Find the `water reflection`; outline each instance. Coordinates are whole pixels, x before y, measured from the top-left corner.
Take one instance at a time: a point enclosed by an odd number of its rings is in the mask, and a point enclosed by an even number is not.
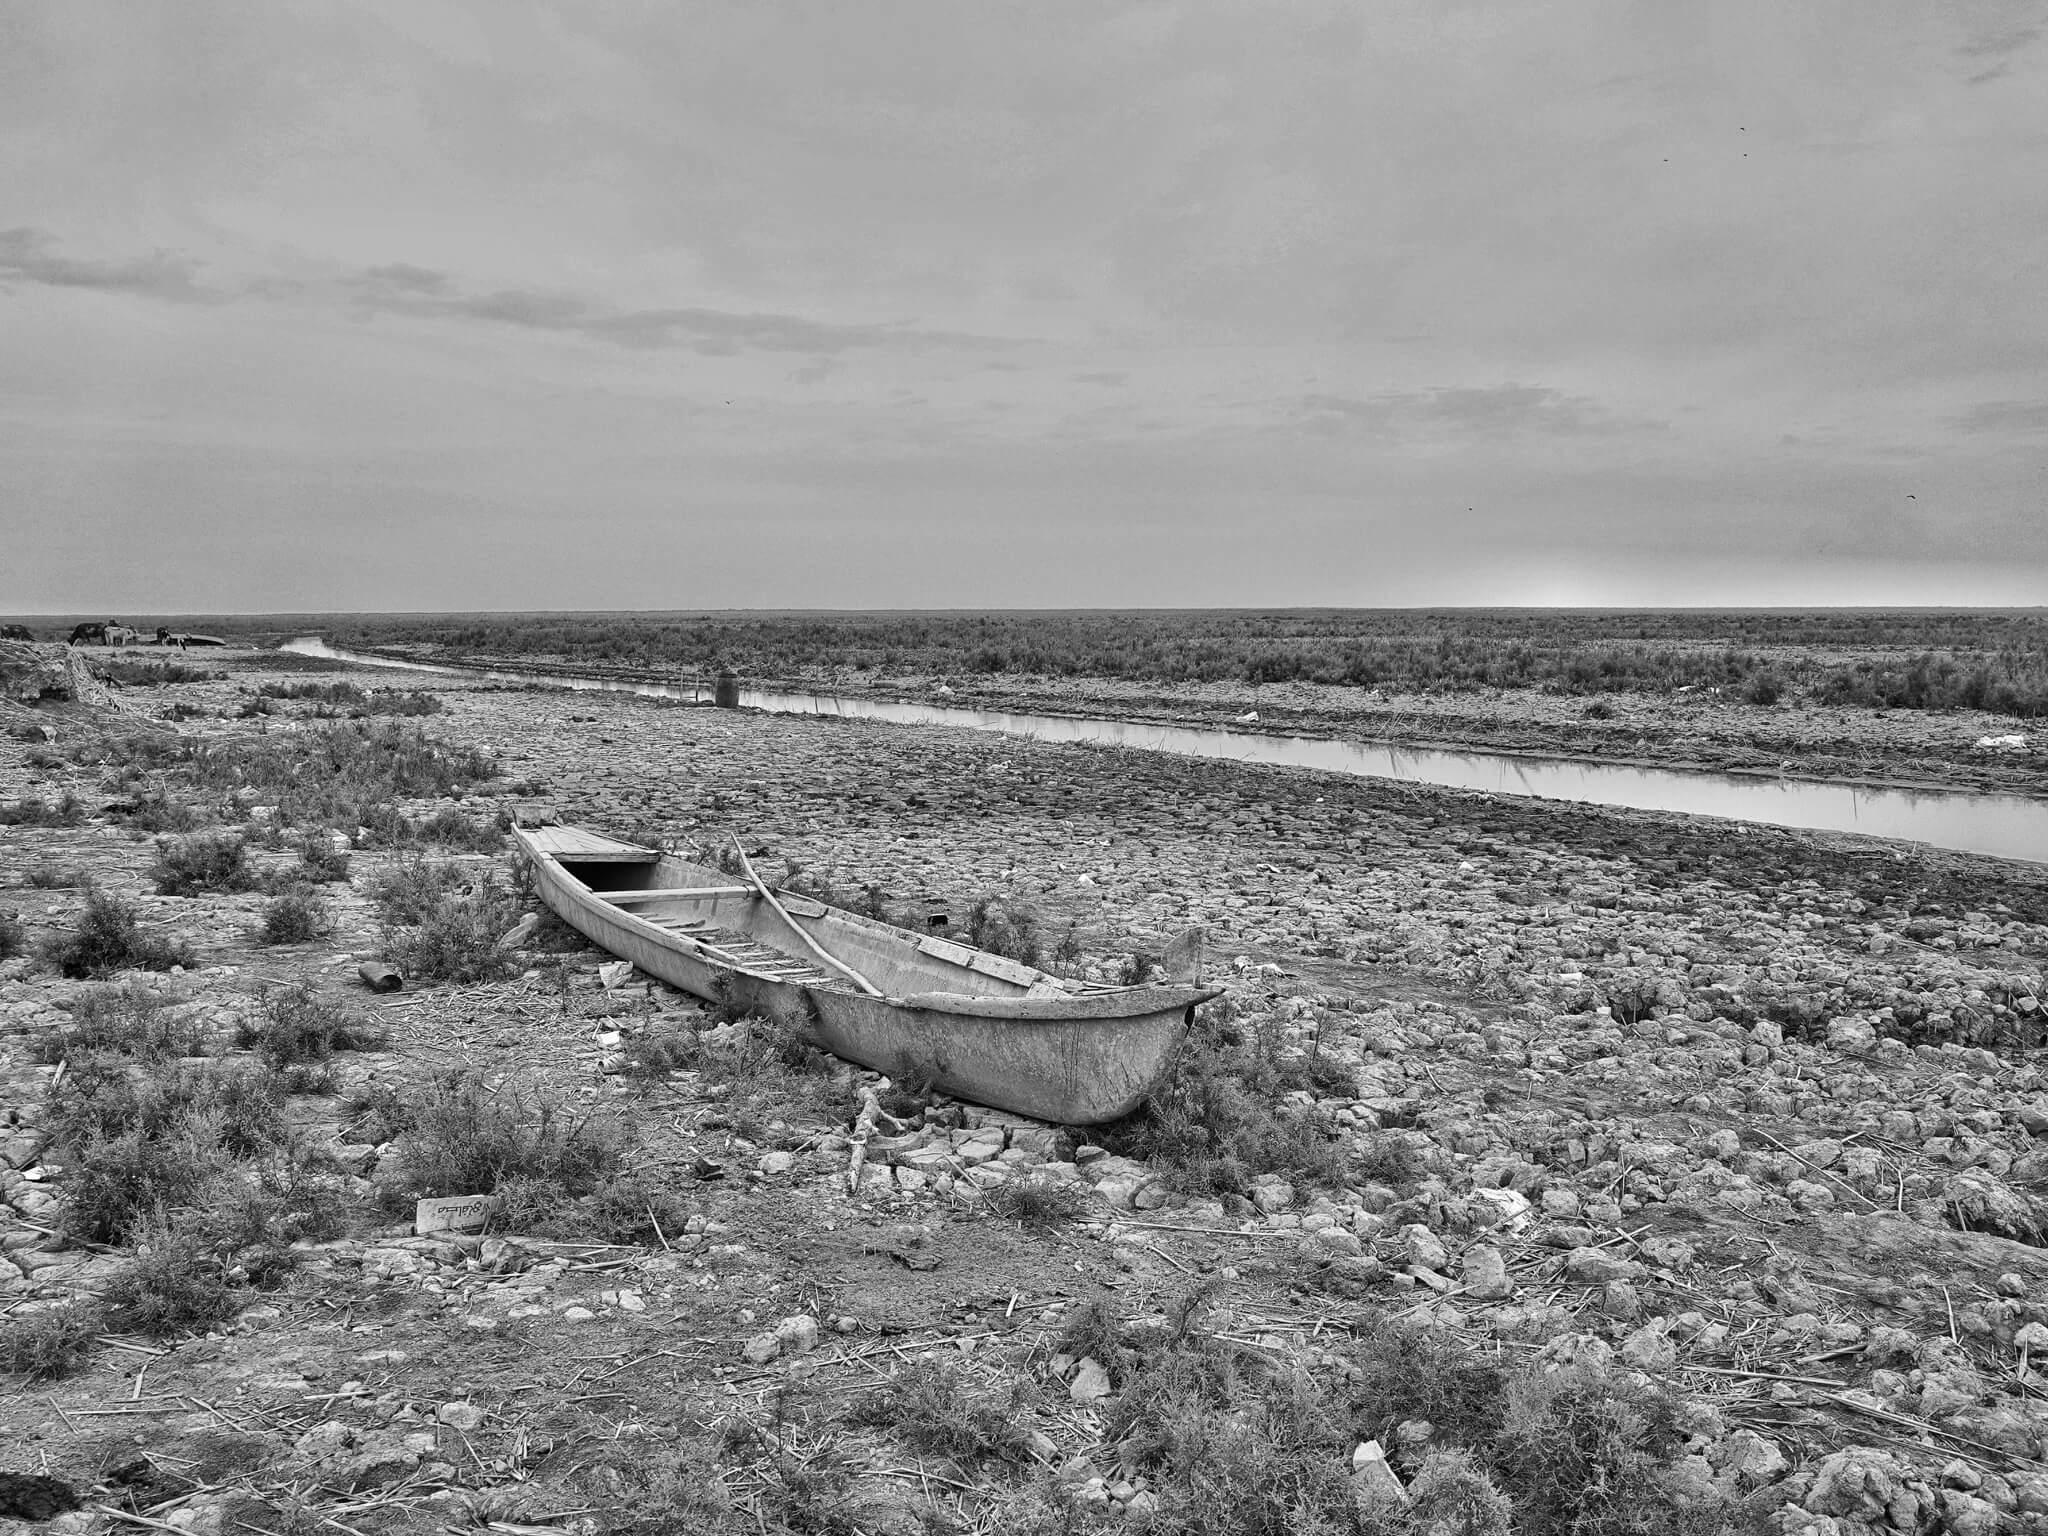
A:
[[[1151,723],[1011,712],[746,688],[742,703],[775,712],[840,715],[902,724],[959,726],[1056,742],[1080,742],[1273,766],[1303,768],[1505,794],[1689,814],[1803,829],[1854,832],[2024,860],[2048,862],[2048,804],[2013,796],[1861,789],[1852,786],[1608,765],[1575,760],[1410,748]],[[682,700],[708,700],[708,685],[633,683],[395,661],[332,649],[315,636],[289,641],[282,649],[365,664],[591,691],[613,691]]]

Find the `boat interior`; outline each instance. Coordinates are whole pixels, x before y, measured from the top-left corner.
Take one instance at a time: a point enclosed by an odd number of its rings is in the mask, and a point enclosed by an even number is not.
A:
[[[774,892],[790,923],[741,876],[572,827],[525,828],[538,851],[551,855],[561,870],[602,900],[746,970],[805,985],[855,990],[854,984],[789,931],[793,923],[823,951],[889,997],[934,991],[988,997],[1062,996],[1074,987],[1033,967],[932,934],[919,934],[847,912],[795,893]]]

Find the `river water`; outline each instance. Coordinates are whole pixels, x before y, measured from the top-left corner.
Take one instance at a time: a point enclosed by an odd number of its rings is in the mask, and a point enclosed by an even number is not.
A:
[[[1673,812],[1785,827],[1861,834],[2037,862],[2048,862],[2048,803],[2015,796],[1861,788],[1842,784],[1676,771],[1482,752],[1430,750],[1230,730],[742,688],[742,704],[775,712],[842,715],[909,725],[950,725],[1056,742],[1081,742],[1240,762],[1311,769],[1524,796]],[[704,700],[709,689],[695,685],[613,681],[486,668],[435,666],[336,650],[317,637],[301,637],[285,643],[284,651],[400,670],[466,676],[582,691],[620,692],[681,700]]]

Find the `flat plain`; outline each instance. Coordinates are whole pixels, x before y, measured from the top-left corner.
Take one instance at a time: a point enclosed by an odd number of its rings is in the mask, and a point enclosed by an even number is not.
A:
[[[1981,1531],[2048,1528],[2048,1267],[2047,868],[1910,845],[871,721],[782,716],[320,664],[271,652],[13,649],[0,768],[0,1008],[7,1099],[5,1471],[50,1479],[56,1529],[957,1531]],[[2026,614],[1834,626],[1714,616],[1636,638],[1615,617],[1472,636],[1467,659],[1532,644],[1529,676],[1317,677],[1244,662],[1277,646],[1459,655],[1461,642],[1301,615],[1218,637],[1208,616],[1051,616],[1043,633],[978,616],[610,619],[627,640],[682,623],[689,641],[602,654],[557,620],[251,624],[409,654],[666,676],[730,665],[755,678],[1173,720],[1289,722],[1316,731],[1638,760],[2043,793],[2030,725],[2042,616]],[[535,912],[500,844],[503,819],[544,808],[565,820],[707,849],[737,832],[767,876],[844,905],[953,927],[1095,979],[1138,978],[1175,932],[1202,924],[1229,997],[1208,1010],[1151,1110],[1111,1128],[1034,1126],[854,1071],[761,1024],[598,968],[607,959]],[[412,1200],[498,1189],[490,1232],[413,1235]],[[1108,663],[1118,633],[1135,655],[1220,645],[1211,674]],[[410,974],[396,995],[365,991],[356,967],[387,958]],[[1571,658],[1615,649],[1634,669],[1573,679]],[[1830,680],[1914,678],[1866,700]]]

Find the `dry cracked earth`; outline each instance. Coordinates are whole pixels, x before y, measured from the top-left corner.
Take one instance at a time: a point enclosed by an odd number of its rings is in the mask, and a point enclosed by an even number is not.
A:
[[[938,1101],[887,1120],[848,1189],[856,1127],[808,1102],[764,1122],[709,1073],[622,1071],[644,1037],[742,1028],[573,944],[519,949],[507,980],[366,992],[356,974],[387,942],[369,891],[400,854],[363,839],[313,941],[260,943],[264,893],[158,895],[154,840],[105,808],[133,792],[81,745],[135,731],[234,740],[324,729],[309,703],[241,715],[264,683],[390,681],[250,652],[204,658],[210,680],[115,689],[111,702],[7,705],[0,807],[76,796],[76,821],[0,825],[0,910],[16,914],[30,952],[0,963],[2,1325],[101,1295],[135,1255],[66,1235],[72,1149],[47,1132],[58,1038],[93,987],[35,964],[33,946],[77,923],[88,885],[134,903],[146,928],[193,946],[194,966],[150,979],[218,1057],[275,987],[302,984],[382,1028],[383,1048],[335,1056],[332,1082],[288,1102],[296,1135],[326,1148],[352,1206],[343,1235],[299,1242],[290,1272],[209,1327],[105,1332],[71,1375],[0,1378],[0,1494],[40,1530],[1203,1530],[1179,1485],[1133,1449],[1132,1366],[1077,1346],[1076,1318],[1177,1319],[1266,1372],[1326,1372],[1375,1327],[1419,1329],[1503,1370],[1651,1384],[1683,1407],[1654,1472],[1671,1528],[1829,1533],[2048,1530],[2048,1100],[2043,1064],[2048,870],[1906,846],[934,729],[705,709],[436,679],[431,734],[493,753],[503,775],[464,788],[468,813],[546,806],[564,820],[704,842],[737,830],[767,877],[955,917],[984,897],[1031,909],[1077,970],[1110,978],[1190,924],[1205,925],[1232,1028],[1314,1068],[1279,1105],[1353,1158],[1337,1178],[1265,1172],[1203,1188],[1116,1140]],[[463,1070],[571,1110],[629,1117],[634,1165],[675,1197],[670,1222],[626,1245],[510,1231],[423,1235],[376,1193],[398,1157],[359,1106]],[[1271,1531],[1569,1529],[1505,1487],[1513,1524],[1457,1523],[1415,1492],[1442,1425],[1418,1415],[1331,1456],[1351,1523],[1233,1526]],[[1014,1454],[948,1453],[902,1433],[892,1383],[921,1370],[1003,1406]],[[1078,1196],[1042,1231],[993,1198],[1019,1182]],[[261,867],[270,806],[246,794],[229,801]],[[508,855],[460,855],[477,880]]]

